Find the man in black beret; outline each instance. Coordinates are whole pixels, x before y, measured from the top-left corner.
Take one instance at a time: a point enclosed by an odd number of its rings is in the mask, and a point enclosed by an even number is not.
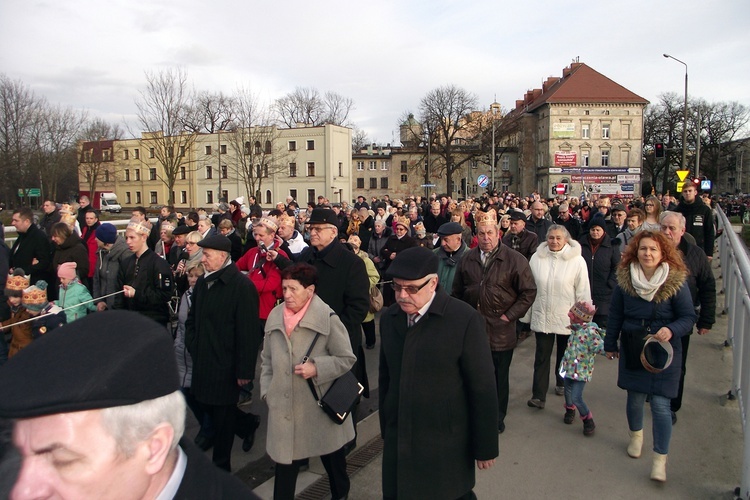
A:
[[[381,346],[379,377],[379,400],[381,433],[385,442],[382,470],[384,498],[469,498],[475,482],[475,463],[480,470],[490,468],[498,455],[497,425],[498,411],[492,360],[483,318],[470,306],[450,296],[438,284],[438,255],[420,246],[400,251],[387,271],[396,295],[396,302],[383,313],[380,320]]]
[[[163,334],[163,326],[139,314],[125,311],[107,311],[88,316],[44,335],[9,361],[0,371],[0,417],[15,419],[14,441],[21,453],[23,464],[12,493],[11,498],[65,498],[88,499],[111,498],[257,498],[248,487],[235,478],[213,467],[193,444],[182,438],[185,416],[185,402],[181,393],[171,339]]]
[[[452,285],[458,263],[469,248],[463,240],[462,236],[463,230],[462,226],[456,222],[446,222],[439,227],[437,233],[440,237],[440,247],[434,250],[439,259],[438,268],[439,284],[449,293],[452,289]]]
[[[262,333],[259,315],[259,295],[253,283],[239,271],[230,258],[231,244],[229,239],[221,235],[215,235],[201,240],[198,244],[203,250],[201,262],[207,272],[197,280],[193,293],[193,303],[186,322],[186,345],[192,357],[193,363],[191,390],[197,401],[202,404],[210,415],[215,429],[213,463],[219,467],[231,472],[231,453],[235,434],[244,439],[243,450],[248,451],[253,445],[255,433],[259,425],[259,416],[239,410],[237,404],[241,387],[250,383],[254,378],[258,352],[262,342]]]
[[[535,252],[538,245],[538,239],[536,234],[530,231],[526,230],[526,226],[527,220],[524,213],[518,210],[510,210],[510,226],[508,232],[502,239],[503,244],[519,252],[529,261],[531,257]]]

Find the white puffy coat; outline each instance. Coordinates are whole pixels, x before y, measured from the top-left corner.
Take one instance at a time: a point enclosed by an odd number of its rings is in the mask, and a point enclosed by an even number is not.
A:
[[[591,301],[591,295],[586,262],[581,255],[581,245],[574,240],[567,243],[559,252],[553,252],[549,250],[547,242],[541,243],[530,260],[530,265],[537,287],[536,299],[524,318],[525,323],[529,321],[530,312],[530,329],[537,332],[569,335],[571,331],[568,327],[570,323],[567,313],[576,301]]]

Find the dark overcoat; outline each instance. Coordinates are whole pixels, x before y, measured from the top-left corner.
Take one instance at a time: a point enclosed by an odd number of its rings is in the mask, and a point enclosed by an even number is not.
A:
[[[607,317],[613,291],[616,286],[616,270],[621,258],[621,250],[618,243],[613,244],[609,236],[605,235],[603,241],[594,253],[591,242],[587,233],[578,240],[581,245],[581,254],[587,265],[592,301],[597,309],[597,314]]]
[[[26,274],[30,274],[31,278],[31,284],[34,284],[41,279],[45,280],[49,283],[54,283],[53,279],[56,275],[51,272],[51,262],[52,248],[49,240],[42,230],[32,223],[25,233],[19,233],[11,249],[10,256],[10,268],[22,268]],[[37,262],[32,264],[35,258]]]
[[[677,396],[682,363],[682,346],[681,337],[689,334],[697,318],[686,279],[686,273],[671,269],[667,278],[650,303],[638,296],[632,284],[629,268],[620,268],[617,272],[617,287],[614,291],[608,317],[607,334],[604,339],[606,352],[618,352],[618,340],[620,356],[617,387],[627,390],[673,398]],[[672,364],[661,373],[653,374],[640,367],[636,369],[628,369],[626,365],[626,354],[621,338],[629,332],[646,335],[646,325],[650,323],[651,334],[656,334],[660,328],[666,326],[673,332],[670,341],[674,354]]]
[[[194,287],[193,302],[186,323],[186,345],[193,359],[192,391],[199,402],[211,405],[234,405],[239,397],[238,379],[254,379],[258,351],[263,339],[259,316],[259,297],[254,285],[232,263],[207,277],[201,276]]]
[[[498,456],[498,407],[493,363],[482,316],[467,304],[449,296],[439,287],[426,315],[409,329],[406,315],[396,303],[385,311],[380,319],[381,345],[379,376],[379,400],[381,433],[385,441],[383,460],[383,497],[405,499],[455,499],[469,492],[475,484],[475,460],[489,460]]]

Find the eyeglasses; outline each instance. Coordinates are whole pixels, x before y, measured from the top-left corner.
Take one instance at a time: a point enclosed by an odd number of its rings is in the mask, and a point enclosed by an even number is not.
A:
[[[390,284],[395,293],[398,294],[403,290],[409,295],[413,295],[417,293],[427,285],[433,278],[428,278],[425,282],[418,286],[412,285],[401,285],[394,282]]]
[[[645,206],[647,207],[651,206],[650,207],[656,206],[652,203],[646,203]]]
[[[323,226],[311,225],[309,230],[311,233],[314,232],[320,232],[325,229],[334,229],[334,227],[332,226]]]

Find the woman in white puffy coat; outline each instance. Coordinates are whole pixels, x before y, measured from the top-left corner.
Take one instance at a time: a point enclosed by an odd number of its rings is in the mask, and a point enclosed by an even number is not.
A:
[[[581,245],[573,239],[565,227],[561,225],[552,225],[547,232],[546,241],[540,244],[530,261],[530,265],[537,287],[536,299],[523,321],[528,322],[530,313],[530,327],[536,334],[536,346],[532,392],[532,398],[527,402],[528,406],[540,409],[544,408],[549,385],[550,359],[554,344],[557,339],[555,371],[556,383],[555,393],[561,396],[565,393],[563,381],[559,374],[559,367],[565,351],[570,333],[568,311],[578,301],[591,301],[591,295],[586,262],[581,255]]]

